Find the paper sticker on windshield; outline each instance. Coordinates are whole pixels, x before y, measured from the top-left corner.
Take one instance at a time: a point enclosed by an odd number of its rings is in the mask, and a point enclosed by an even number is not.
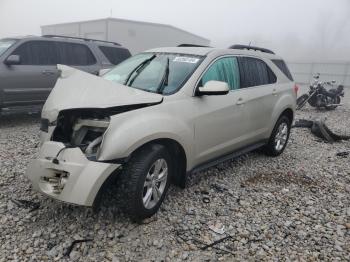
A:
[[[195,64],[196,63],[200,60],[197,58],[186,57],[180,56],[182,57],[174,57],[176,58],[172,61],[176,62],[191,63]]]

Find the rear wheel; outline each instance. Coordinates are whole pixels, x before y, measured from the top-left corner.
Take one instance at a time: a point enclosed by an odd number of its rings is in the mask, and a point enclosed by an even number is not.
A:
[[[288,142],[289,137],[290,133],[291,122],[287,116],[282,115],[277,122],[275,126],[269,139],[268,143],[264,148],[264,152],[268,155],[273,156],[277,156],[281,154],[284,150]]]
[[[120,186],[118,194],[121,200],[124,211],[135,221],[140,221],[153,215],[157,212],[164,199],[169,186],[171,174],[172,176],[173,166],[170,155],[163,145],[154,144],[144,147],[134,154],[124,167],[121,173]]]

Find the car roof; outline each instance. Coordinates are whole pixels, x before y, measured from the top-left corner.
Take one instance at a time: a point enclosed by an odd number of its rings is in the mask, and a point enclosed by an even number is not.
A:
[[[45,36],[25,35],[27,36],[22,36],[6,37],[1,39],[21,40],[42,40],[44,39],[50,41],[70,42],[71,43],[95,43],[99,45],[111,46],[119,48],[127,48],[115,42],[110,42],[102,40],[93,39],[89,39],[70,37],[61,36],[57,35],[58,36],[53,35]]]
[[[160,53],[172,53],[190,55],[206,56],[210,54],[213,55],[226,55],[224,54],[241,55],[254,56],[263,57],[269,59],[281,59],[278,55],[264,52],[251,50],[233,49],[227,49],[207,47],[162,47],[160,48],[156,48],[145,51],[145,52]]]

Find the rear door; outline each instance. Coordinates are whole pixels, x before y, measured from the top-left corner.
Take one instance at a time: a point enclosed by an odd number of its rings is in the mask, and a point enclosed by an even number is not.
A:
[[[55,44],[57,51],[59,59],[58,60],[58,64],[67,65],[92,74],[98,75],[101,66],[98,63],[96,58],[88,46],[82,43],[62,42],[57,41]]]
[[[3,106],[10,106],[32,104],[39,104],[44,102],[58,78],[58,71],[56,67],[57,57],[53,43],[49,41],[33,40],[31,41],[27,41],[18,46],[10,55],[16,55],[20,56],[21,63],[18,65],[13,65],[5,67],[2,79],[3,93]]]
[[[239,57],[238,61],[240,72],[240,90],[237,94],[239,100],[243,111],[245,121],[241,123],[245,126],[247,143],[254,143],[267,138],[269,135],[269,126],[271,122],[271,117],[276,101],[276,96],[278,96],[278,91],[276,85],[277,77],[269,67],[262,59],[254,57]]]

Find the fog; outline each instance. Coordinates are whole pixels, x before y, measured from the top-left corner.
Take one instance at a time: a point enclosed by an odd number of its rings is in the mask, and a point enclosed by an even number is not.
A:
[[[194,0],[190,1],[186,0],[130,0],[126,1],[114,0],[29,0],[0,0],[0,38],[19,35],[41,35],[40,26],[43,25],[111,17],[168,24],[178,27],[210,39],[213,46],[224,47],[237,43],[261,46],[272,49],[290,61],[350,61],[350,0],[344,0],[249,0],[222,0],[212,1]]]

